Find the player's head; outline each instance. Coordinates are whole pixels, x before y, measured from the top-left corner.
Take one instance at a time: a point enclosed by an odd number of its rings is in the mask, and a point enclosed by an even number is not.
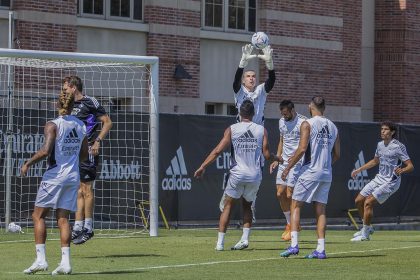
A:
[[[242,78],[242,83],[248,90],[253,91],[255,87],[256,83],[256,74],[254,70],[248,70],[244,72]]]
[[[292,120],[295,116],[296,112],[295,114],[294,103],[290,100],[284,100],[280,102],[279,106],[282,117],[287,121],[288,121]]]
[[[254,105],[252,101],[247,99],[243,101],[240,107],[240,113],[241,119],[245,119],[252,120],[252,119],[254,115]]]
[[[83,83],[81,79],[77,76],[73,76],[75,75],[71,76],[68,76],[63,79],[63,90],[67,92],[75,92],[76,90],[81,93],[83,90]]]
[[[393,123],[389,121],[385,121],[381,123],[381,138],[384,140],[389,140],[395,137],[396,135],[397,126]]]
[[[74,104],[74,93],[70,92],[67,92],[63,90],[60,93],[58,101],[58,111],[60,116],[65,115],[69,115],[71,112],[73,108]]]
[[[325,110],[325,100],[323,97],[319,96],[316,96],[312,98],[310,103],[309,105],[309,109],[311,116],[316,115],[323,115],[323,114]]]

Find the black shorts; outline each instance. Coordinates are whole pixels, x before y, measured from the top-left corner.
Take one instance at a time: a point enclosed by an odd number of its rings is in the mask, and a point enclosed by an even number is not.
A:
[[[95,180],[97,171],[99,156],[93,156],[89,155],[89,159],[80,163],[80,168],[79,166],[80,174],[80,181],[83,182],[90,182]]]

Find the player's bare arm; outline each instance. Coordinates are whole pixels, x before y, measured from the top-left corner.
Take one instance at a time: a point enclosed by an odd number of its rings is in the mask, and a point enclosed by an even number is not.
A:
[[[42,160],[48,156],[51,152],[55,144],[56,134],[56,125],[52,122],[47,122],[44,129],[44,136],[45,138],[43,146],[27,161],[24,163],[21,169],[21,176],[25,176],[29,168],[34,164]]]
[[[378,165],[379,163],[379,159],[378,157],[374,157],[374,158],[359,168],[355,170],[352,171],[351,176],[353,179],[356,178],[357,174],[363,171],[374,167]]]
[[[338,134],[337,133],[337,137],[334,144],[332,152],[332,163],[334,164],[340,157],[340,139]]]
[[[287,167],[285,169],[282,174],[282,180],[286,180],[287,176],[290,171],[294,166],[302,157],[305,153],[307,149],[309,143],[310,133],[310,125],[307,121],[303,121],[301,125],[300,130],[300,138],[298,147],[296,151],[293,156],[289,159]]]
[[[112,127],[112,122],[109,116],[108,115],[103,115],[98,118],[100,122],[101,120],[102,126],[102,128],[97,138],[92,146],[91,151],[92,155],[96,156],[97,155],[99,154],[99,150],[101,142],[106,136]]]
[[[281,158],[274,154],[270,154],[269,148],[268,135],[267,131],[264,127],[263,145],[263,154],[265,159],[269,161],[277,161],[282,163],[283,162],[282,158]]]
[[[207,157],[198,169],[195,171],[194,176],[196,178],[201,178],[203,175],[207,166],[211,164],[230,144],[231,142],[231,130],[229,126],[225,131],[223,137],[219,143],[212,151]]]
[[[85,137],[82,143],[81,150],[80,148],[79,158],[80,162],[86,161],[87,160],[89,155],[88,143],[88,139],[89,138]]]
[[[277,154],[276,154],[278,158],[281,158],[283,145],[283,136],[280,136],[279,142],[278,145]],[[270,174],[272,174],[275,168],[279,165],[279,161],[273,161],[270,165]]]
[[[395,173],[398,175],[400,175],[404,173],[408,173],[413,171],[414,169],[414,168],[413,164],[411,160],[407,160],[402,163],[404,163],[404,167],[399,167],[395,169]]]

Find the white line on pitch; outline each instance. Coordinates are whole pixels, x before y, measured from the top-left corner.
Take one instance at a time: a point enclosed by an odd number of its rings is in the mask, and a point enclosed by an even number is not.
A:
[[[117,270],[122,273],[124,272],[150,270],[156,269],[179,268],[199,266],[215,265],[220,264],[237,263],[250,262],[259,261],[276,260],[283,259],[280,257],[272,257],[268,258],[246,259],[239,260],[223,261],[218,261],[198,263],[183,264],[171,265],[166,265],[146,267],[143,267],[128,269]],[[379,249],[363,250],[352,251],[340,252],[330,253],[327,255],[336,255],[356,253],[364,253],[380,251],[395,250],[409,249],[420,248],[420,246],[404,246],[406,247],[384,248]],[[89,272],[77,272],[77,274],[95,274],[111,272],[113,271],[91,271]]]
[[[141,237],[141,235],[137,235],[135,236],[131,235],[127,235],[109,236],[110,235],[96,236],[95,234],[95,239],[117,239],[136,238]],[[34,239],[29,239],[31,240],[24,239],[26,240],[16,240],[4,241],[0,241],[0,245],[2,244],[19,243],[23,243],[34,242]],[[61,239],[57,238],[48,238],[47,241],[58,241]]]

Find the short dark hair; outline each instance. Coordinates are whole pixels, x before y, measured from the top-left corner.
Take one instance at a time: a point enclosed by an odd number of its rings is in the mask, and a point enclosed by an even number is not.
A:
[[[284,110],[282,109],[287,108],[290,110],[292,110],[294,107],[294,103],[290,100],[285,99],[287,100],[282,100],[279,105],[280,110]]]
[[[314,96],[311,101],[319,111],[324,111],[325,109],[325,99],[323,97],[319,96]]]
[[[240,116],[243,117],[248,118],[252,118],[254,114],[254,105],[252,101],[248,99],[247,99],[243,101],[240,107]]]
[[[78,91],[81,92],[83,91],[83,83],[81,79],[77,76],[73,75],[72,76],[68,76],[63,79],[63,83],[67,82],[69,85],[74,86],[75,86]]]
[[[394,123],[390,121],[383,121],[381,124],[381,128],[382,126],[386,126],[391,130],[389,131],[393,131],[395,133],[392,136],[393,138],[396,137],[397,129],[397,125]]]

